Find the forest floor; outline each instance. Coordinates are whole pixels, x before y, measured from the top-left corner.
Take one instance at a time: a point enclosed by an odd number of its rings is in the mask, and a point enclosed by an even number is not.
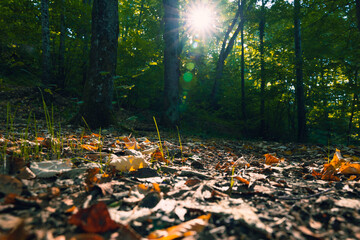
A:
[[[41,98],[35,89],[14,89],[0,92],[0,150],[1,154],[0,197],[0,240],[47,239],[73,239],[123,239],[127,240],[148,239],[351,239],[360,239],[360,165],[360,146],[329,146],[259,141],[232,140],[219,138],[203,139],[155,130],[131,134],[115,128],[93,131],[68,125],[58,127],[59,123],[46,120]],[[66,109],[66,100],[59,97],[57,112],[48,115],[50,120],[63,114],[61,104]],[[30,110],[35,117],[36,123],[29,115]],[[7,108],[8,103],[17,108]]]

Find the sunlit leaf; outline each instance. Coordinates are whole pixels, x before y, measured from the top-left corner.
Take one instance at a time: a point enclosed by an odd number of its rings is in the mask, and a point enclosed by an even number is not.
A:
[[[169,240],[170,240],[187,236],[191,236],[201,232],[208,223],[209,220],[211,216],[211,214],[206,214],[208,215],[203,215],[198,217],[198,218],[185,222],[175,226],[170,227],[166,229],[160,230],[156,230],[148,235],[148,239]]]
[[[352,163],[348,164],[344,164],[339,170],[340,173],[344,174],[348,174],[353,175],[360,174],[360,164],[356,163]]]
[[[249,185],[249,181],[241,177],[237,176],[233,177],[241,182],[247,184],[245,185]]]
[[[93,146],[88,144],[82,144],[81,147],[82,148],[89,151],[95,151],[99,148],[97,146]]]

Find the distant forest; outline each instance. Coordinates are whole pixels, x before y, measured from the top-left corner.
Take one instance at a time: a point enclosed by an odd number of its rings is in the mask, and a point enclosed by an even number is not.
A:
[[[138,121],[153,121],[145,118],[143,112],[149,112],[157,118],[162,127],[175,128],[201,134],[265,140],[311,142],[326,144],[338,143],[350,145],[359,144],[360,140],[360,0],[162,0],[0,0],[0,91],[7,91],[10,86],[36,87],[50,94],[56,93],[72,100],[74,107],[69,107],[65,117],[79,123],[83,117],[92,128],[111,126],[121,110],[131,112]]]

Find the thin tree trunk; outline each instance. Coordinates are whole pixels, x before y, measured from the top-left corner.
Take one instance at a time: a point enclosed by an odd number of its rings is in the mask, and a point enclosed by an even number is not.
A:
[[[360,0],[356,0],[356,10],[357,24],[358,29],[360,32]]]
[[[241,31],[241,47],[242,45],[241,52],[241,107],[242,119],[245,120],[246,120],[246,105],[245,103],[246,99],[245,92],[245,66],[244,41],[244,26],[242,26]]]
[[[244,24],[244,17],[240,18],[240,12],[243,11],[244,7],[246,3],[246,0],[241,0],[243,1],[238,0],[238,9],[236,14],[233,20],[226,33],[223,41],[221,50],[216,66],[214,83],[210,99],[210,100],[215,108],[218,103],[220,88],[221,88],[220,83],[223,73],[225,61],[228,56],[230,53],[234,45],[236,39],[240,31]],[[238,20],[239,20],[239,22],[237,27],[234,33],[228,43],[228,39],[230,35]]]
[[[89,41],[90,39],[88,30],[85,25],[82,27],[83,43],[83,52],[82,71],[82,85],[84,86],[87,80],[88,75],[89,63],[89,54],[88,49]],[[83,0],[84,9],[83,10],[82,18],[84,18],[85,22],[89,19],[89,23],[91,20],[88,14],[88,7],[92,6],[91,5],[91,0]]]
[[[89,77],[85,84],[83,97],[84,103],[80,111],[80,116],[84,117],[88,125],[93,128],[102,127],[106,127],[113,123],[112,109],[113,87],[113,78],[116,74],[117,52],[119,28],[118,15],[118,0],[94,0],[92,12],[92,31],[89,67]]]
[[[349,119],[348,129],[347,134],[347,145],[351,144],[350,143],[352,130],[353,123],[353,119],[355,110],[356,103],[358,100],[358,93],[354,92],[353,94],[353,98],[351,108],[351,113]],[[358,74],[358,70],[356,70],[355,73],[354,86],[356,90],[357,88],[357,82]]]
[[[302,66],[303,62],[302,57],[301,38],[300,15],[300,0],[294,0],[294,30],[295,52],[295,61],[296,81],[295,90],[297,106],[297,120],[298,128],[297,139],[300,143],[306,141],[307,134],[306,129],[306,123],[305,100],[304,92],[303,73]]]
[[[59,46],[59,53],[58,62],[59,60],[58,67],[58,85],[62,90],[65,86],[65,36],[66,32],[65,19],[65,1],[61,0],[60,5],[61,10],[60,17],[60,27]]]
[[[259,27],[260,47],[260,86],[260,100],[261,98],[260,105],[260,136],[265,136],[265,88],[266,82],[265,75],[264,48],[264,39],[265,19],[265,5],[264,0],[262,0],[261,13]]]
[[[178,53],[179,39],[179,0],[163,0],[164,12],[164,40],[165,44],[164,55],[164,112],[162,118],[164,124],[170,126],[175,127],[173,126],[178,125],[180,116],[179,111],[180,98],[179,97],[179,82],[180,72],[179,67],[180,65]]]
[[[49,0],[41,0],[41,18],[42,40],[42,82],[45,86],[49,84],[51,80],[51,65],[50,44],[50,40],[49,19]]]

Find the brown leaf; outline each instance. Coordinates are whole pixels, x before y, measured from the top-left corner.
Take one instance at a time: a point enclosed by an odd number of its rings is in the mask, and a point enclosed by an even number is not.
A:
[[[70,240],[103,240],[105,239],[101,236],[97,234],[91,233],[80,233],[82,234],[77,234],[71,237]]]
[[[15,178],[8,175],[2,175],[1,173],[0,178],[0,192],[4,193],[5,195],[11,193],[13,193],[19,195],[21,194],[23,187],[23,183],[19,180]]]
[[[93,205],[86,209],[81,209],[75,214],[71,216],[68,220],[70,224],[73,224],[79,227],[86,232],[91,233],[101,233],[119,228],[119,224],[112,220],[108,211],[105,203],[101,202]]]

